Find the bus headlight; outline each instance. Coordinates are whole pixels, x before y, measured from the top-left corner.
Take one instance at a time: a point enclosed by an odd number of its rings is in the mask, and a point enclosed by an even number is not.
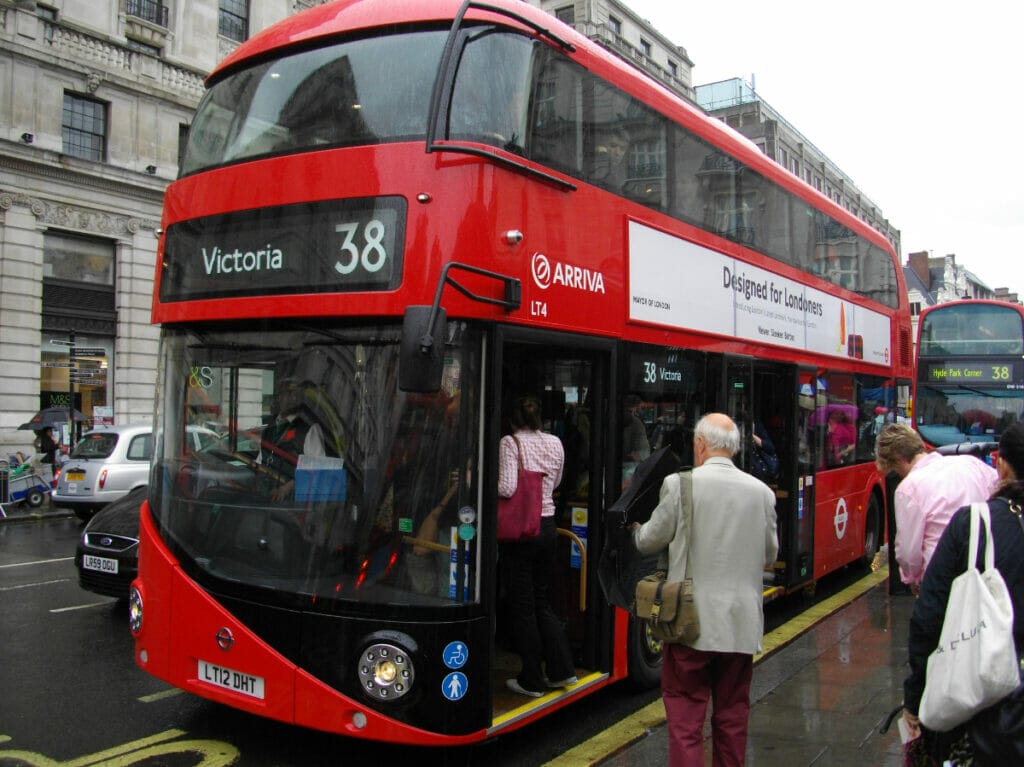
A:
[[[134,635],[138,635],[142,629],[143,619],[143,602],[140,590],[133,585],[130,589],[129,598],[128,618],[130,631]]]
[[[365,694],[375,700],[382,701],[397,700],[409,692],[412,688],[415,676],[414,667],[409,652],[397,645],[389,642],[376,642],[366,647],[362,653],[358,666],[358,673],[361,686]]]

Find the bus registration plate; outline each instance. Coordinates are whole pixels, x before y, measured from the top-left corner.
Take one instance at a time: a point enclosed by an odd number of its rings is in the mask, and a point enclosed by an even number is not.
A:
[[[207,684],[262,700],[264,699],[264,678],[241,672],[204,661],[200,659],[198,663],[198,680],[202,683]]]

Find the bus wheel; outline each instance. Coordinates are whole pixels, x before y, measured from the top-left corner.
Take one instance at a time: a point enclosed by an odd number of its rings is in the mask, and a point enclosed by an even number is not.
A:
[[[631,617],[629,626],[628,647],[628,673],[630,682],[635,688],[644,690],[656,687],[660,684],[661,678],[662,652],[663,643],[652,635],[649,626],[635,617]]]
[[[871,565],[880,548],[881,526],[881,510],[877,495],[873,493],[870,498],[865,518],[864,545],[862,563],[867,566]]]

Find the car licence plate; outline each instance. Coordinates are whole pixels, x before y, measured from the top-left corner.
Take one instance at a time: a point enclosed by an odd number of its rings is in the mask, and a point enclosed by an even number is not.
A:
[[[84,555],[82,565],[84,569],[117,575],[119,571],[119,562],[115,559],[100,557],[92,555]]]
[[[198,663],[198,673],[197,677],[200,682],[262,700],[264,699],[264,678],[241,672],[204,661],[200,659]]]
[[[85,473],[82,471],[68,471],[66,474],[66,478],[70,481],[83,481],[85,478]]]

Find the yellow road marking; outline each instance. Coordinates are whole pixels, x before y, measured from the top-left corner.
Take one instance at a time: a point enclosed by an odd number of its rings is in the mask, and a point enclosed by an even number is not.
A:
[[[201,758],[193,767],[229,767],[239,759],[241,753],[232,745],[221,741],[209,740],[175,740],[185,734],[183,730],[171,729],[162,733],[134,741],[99,752],[60,763],[36,752],[0,749],[0,759],[29,767],[126,767],[142,763],[155,757],[177,754],[193,754]],[[1,736],[0,742],[9,742],[9,736]]]
[[[177,688],[171,688],[163,691],[138,698],[139,701],[145,703],[150,703],[154,702],[179,695],[184,694],[184,690]]]

